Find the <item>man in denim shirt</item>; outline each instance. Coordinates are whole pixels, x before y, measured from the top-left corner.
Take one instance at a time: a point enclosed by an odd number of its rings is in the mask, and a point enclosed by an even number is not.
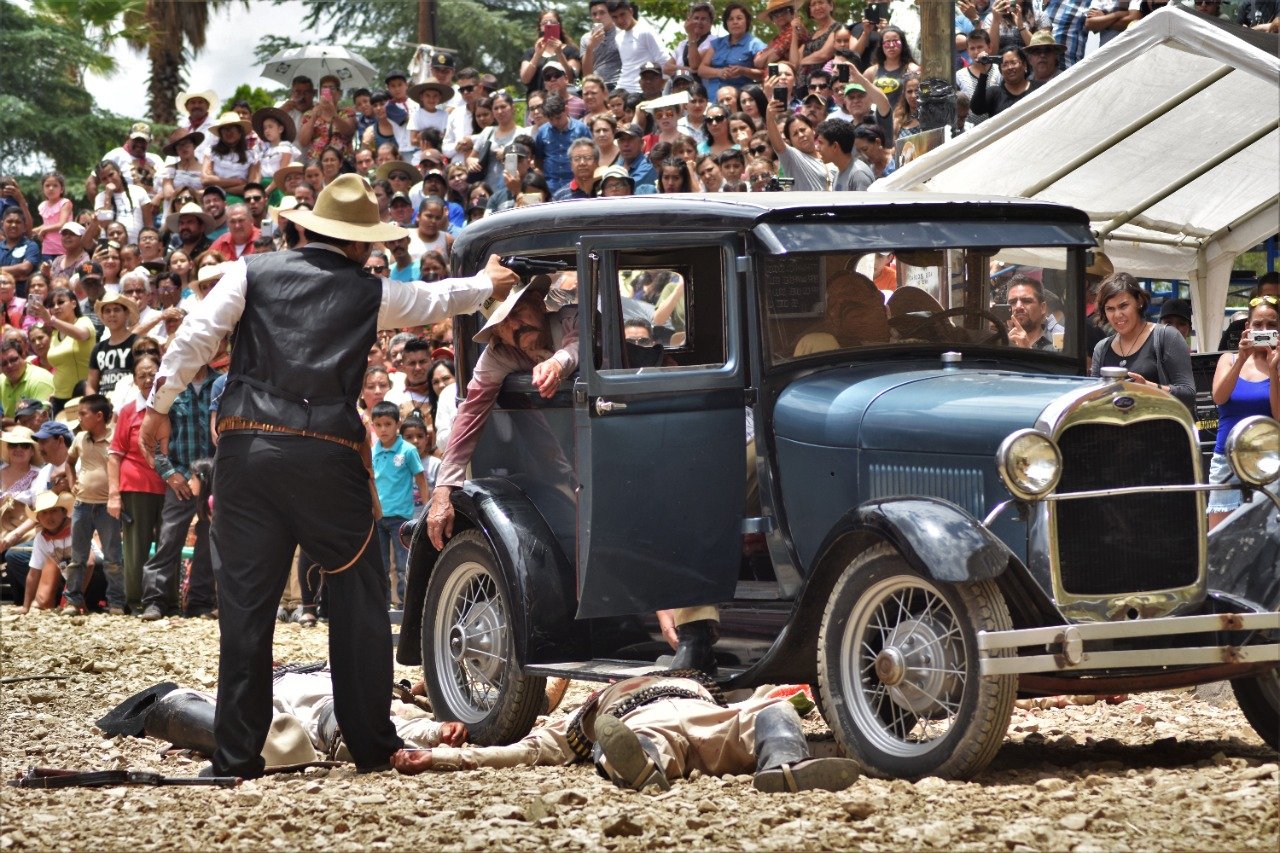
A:
[[[170,414],[172,427],[167,452],[155,454],[155,469],[167,486],[160,521],[160,529],[155,553],[143,566],[143,601],[146,607],[141,619],[155,621],[178,611],[181,555],[192,519],[196,514],[199,501],[208,499],[208,495],[194,495],[188,483],[191,462],[213,456],[214,448],[210,433],[210,409],[215,380],[219,374],[203,366],[186,389],[175,398]],[[209,536],[209,515],[205,512],[196,526],[196,542],[189,587],[187,616],[211,616],[216,606]]]
[[[544,102],[542,110],[548,121],[538,129],[534,137],[535,153],[541,163],[548,186],[553,194],[571,181],[573,177],[568,151],[570,144],[577,138],[592,138],[591,132],[584,123],[568,116],[566,102],[558,96],[550,95]]]

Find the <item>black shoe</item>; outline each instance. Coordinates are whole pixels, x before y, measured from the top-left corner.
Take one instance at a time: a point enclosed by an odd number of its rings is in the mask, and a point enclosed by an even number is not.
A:
[[[717,664],[713,648],[716,622],[712,620],[697,620],[677,627],[679,642],[669,669],[674,670],[695,669],[712,676],[716,672]]]

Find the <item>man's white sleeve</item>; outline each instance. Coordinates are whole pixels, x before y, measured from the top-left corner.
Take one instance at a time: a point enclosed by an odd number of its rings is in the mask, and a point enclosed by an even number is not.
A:
[[[459,314],[468,314],[477,310],[492,293],[492,283],[487,273],[483,272],[468,278],[452,278],[430,283],[420,281],[402,282],[386,279],[383,283],[383,291],[378,320],[378,329],[396,329],[408,326],[424,325],[439,322]]]
[[[147,406],[162,414],[168,413],[174,399],[183,391],[190,380],[214,355],[221,340],[235,327],[244,310],[247,281],[247,267],[242,259],[225,265],[224,275],[207,295],[184,319],[174,335],[164,356]]]

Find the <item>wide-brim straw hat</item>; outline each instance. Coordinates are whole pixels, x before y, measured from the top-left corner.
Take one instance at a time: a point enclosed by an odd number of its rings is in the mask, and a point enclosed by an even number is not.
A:
[[[266,139],[263,127],[265,119],[270,118],[275,120],[281,124],[283,128],[281,138],[285,141],[293,141],[297,131],[294,121],[288,113],[281,109],[268,106],[254,112],[251,117],[251,123],[254,130],[261,139]]]
[[[103,308],[109,305],[119,305],[125,308],[127,312],[127,325],[131,327],[137,324],[140,312],[137,303],[131,298],[119,292],[108,292],[94,304],[94,313],[100,316]]]
[[[313,210],[297,209],[281,212],[280,216],[302,228],[325,236],[360,242],[379,242],[398,239],[403,235],[404,228],[393,223],[383,223],[380,218],[377,200],[367,181],[358,175],[344,174],[339,176],[320,192]]]
[[[757,15],[757,20],[768,23],[770,14],[781,9],[790,9],[795,11],[800,4],[795,0],[769,0],[765,7]]]
[[[182,128],[178,128],[169,138],[167,142],[162,149],[162,153],[167,157],[178,157],[177,148],[178,144],[185,140],[198,147],[204,141],[204,134],[199,131],[192,131]]]
[[[408,173],[412,182],[416,183],[422,180],[422,173],[418,168],[407,162],[400,160],[394,160],[385,163],[377,167],[375,174],[376,180],[388,180],[391,173],[395,171],[404,171]]]
[[[1047,29],[1043,29],[1036,32],[1032,37],[1031,41],[1023,50],[1030,51],[1045,48],[1051,48],[1060,53],[1066,51],[1066,46],[1056,42],[1051,31]]]
[[[225,127],[236,126],[240,128],[245,135],[252,131],[252,124],[248,121],[240,118],[238,114],[234,112],[224,112],[216,122],[209,126],[210,132],[216,132]]]
[[[320,759],[301,721],[293,715],[276,712],[271,722],[261,753],[266,765],[266,769],[273,770],[312,763]]]
[[[201,206],[190,201],[177,211],[166,216],[164,223],[165,229],[173,233],[177,232],[180,217],[186,215],[196,216],[203,222],[206,231],[214,227],[214,219],[204,211]]]
[[[31,506],[27,507],[26,514],[31,520],[36,520],[39,513],[57,508],[62,508],[69,514],[73,511],[75,499],[71,492],[56,493],[52,491],[45,491],[36,496]]]
[[[427,91],[436,91],[440,96],[442,102],[450,100],[454,95],[454,91],[452,87],[435,81],[426,81],[409,87],[407,91],[407,96],[411,99],[416,102],[420,100],[422,94]]]
[[[183,91],[178,94],[175,100],[175,106],[178,112],[188,112],[186,108],[187,101],[192,98],[200,98],[206,100],[209,105],[208,114],[216,114],[221,104],[220,100],[216,93],[211,90],[204,90],[202,91]]]
[[[551,287],[551,279],[545,275],[535,275],[527,284],[512,288],[507,297],[493,309],[489,315],[486,324],[472,337],[475,342],[487,344],[492,337],[495,328],[507,318],[518,303],[526,294],[533,293],[545,299]]]

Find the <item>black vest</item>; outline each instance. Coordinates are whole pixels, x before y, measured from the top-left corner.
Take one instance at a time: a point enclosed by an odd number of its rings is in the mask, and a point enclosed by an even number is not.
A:
[[[247,280],[245,307],[236,331],[227,385],[219,408],[219,417],[239,417],[285,427],[315,431],[363,443],[366,436],[356,406],[370,350],[376,339],[377,319],[382,296],[382,281],[343,255],[318,248],[246,256]]]

